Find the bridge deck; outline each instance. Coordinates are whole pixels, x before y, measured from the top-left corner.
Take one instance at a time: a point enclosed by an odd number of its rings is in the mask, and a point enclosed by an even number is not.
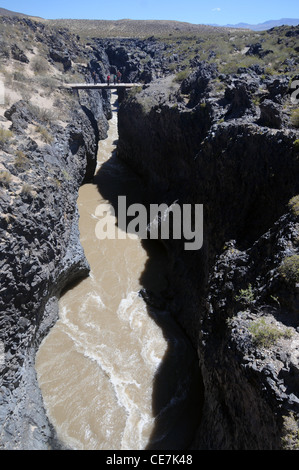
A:
[[[116,84],[110,83],[109,85],[106,83],[95,83],[97,84],[89,83],[79,83],[75,84],[67,84],[66,87],[69,88],[76,90],[83,89],[119,89],[130,88],[138,86],[142,86],[142,84],[136,83],[120,83]]]

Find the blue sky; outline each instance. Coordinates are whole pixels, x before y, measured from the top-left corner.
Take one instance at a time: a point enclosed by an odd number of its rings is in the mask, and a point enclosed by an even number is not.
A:
[[[162,19],[182,21],[198,24],[209,24],[213,23],[222,25],[232,23],[244,22],[254,24],[263,22],[267,20],[285,18],[299,18],[299,0],[250,0],[246,1],[238,0],[133,0],[55,0],[42,2],[38,0],[8,0],[1,2],[0,7],[49,19],[58,18],[107,19],[113,20],[126,18],[135,19]]]

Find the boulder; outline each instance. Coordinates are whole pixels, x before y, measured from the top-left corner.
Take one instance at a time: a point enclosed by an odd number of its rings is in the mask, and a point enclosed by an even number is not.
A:
[[[11,130],[17,133],[21,134],[28,126],[29,122],[31,122],[33,118],[33,114],[28,107],[28,103],[22,100],[20,100],[12,105],[9,109],[5,111],[4,116],[12,122]]]
[[[261,116],[260,117],[259,124],[270,128],[279,129],[282,127],[282,117],[280,107],[278,104],[268,99],[265,99],[260,105]]]
[[[216,77],[217,71],[216,65],[212,64],[208,64],[204,62],[201,62],[197,69],[193,72],[182,82],[181,87],[181,94],[190,94],[190,101],[188,106],[193,107],[197,105],[206,90],[211,79]]]
[[[65,71],[69,70],[72,66],[72,63],[67,50],[64,50],[50,49],[49,53],[50,57],[54,62],[58,62],[63,64],[64,68]]]
[[[260,43],[256,43],[249,46],[249,50],[246,53],[246,55],[253,56],[251,55],[256,55],[261,58],[262,58],[269,54],[274,52],[271,50],[263,50],[262,46]]]
[[[15,44],[13,46],[12,44],[11,50],[12,58],[21,62],[25,63],[29,63],[29,60],[23,51]]]
[[[246,111],[252,109],[253,107],[249,91],[248,86],[245,81],[237,80],[233,80],[226,89],[225,94],[225,99],[229,102],[229,107],[225,117],[229,118],[236,118],[240,117],[244,115]]]
[[[289,77],[283,77],[281,78],[274,78],[274,80],[269,83],[268,82],[267,88],[269,92],[269,95],[272,100],[279,100],[287,94],[289,89],[289,84],[290,80]]]

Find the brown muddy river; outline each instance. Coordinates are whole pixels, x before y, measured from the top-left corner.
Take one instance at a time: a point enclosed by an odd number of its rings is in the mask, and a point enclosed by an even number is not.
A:
[[[99,143],[97,176],[94,184],[87,184],[80,188],[78,202],[80,217],[80,239],[91,268],[89,277],[67,291],[59,301],[59,319],[41,345],[36,358],[36,371],[48,416],[62,442],[73,449],[86,450],[137,450],[149,448],[182,449],[189,443],[197,422],[197,415],[194,407],[197,396],[196,356],[188,341],[166,311],[149,309],[138,292],[143,287],[158,292],[167,287],[167,253],[157,244],[145,245],[139,238],[119,237],[112,239],[99,240],[96,234],[100,204],[106,204],[119,194],[130,193],[130,197],[142,194],[142,183],[113,155],[117,142],[117,94],[112,94],[113,117],[110,122],[108,139]],[[116,219],[111,215],[117,231],[123,231],[117,225]]]

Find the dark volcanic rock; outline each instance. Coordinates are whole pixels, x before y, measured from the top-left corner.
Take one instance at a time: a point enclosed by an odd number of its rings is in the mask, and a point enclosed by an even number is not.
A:
[[[283,77],[279,79],[278,78],[274,78],[270,83],[268,83],[267,87],[269,91],[270,97],[273,101],[274,100],[278,97],[280,98],[286,96],[289,90],[289,86],[290,80],[288,77]]]
[[[211,79],[216,77],[217,73],[217,66],[207,64],[203,62],[198,65],[198,69],[191,73],[182,83],[181,88],[181,92],[184,94],[190,94],[190,101],[188,106],[193,107],[198,104],[206,89]]]
[[[71,68],[72,64],[71,60],[68,54],[68,51],[63,50],[51,49],[50,48],[49,54],[50,58],[56,62],[58,62],[62,63],[65,71],[69,70]]]
[[[29,63],[29,60],[23,51],[15,44],[11,47],[11,50],[12,58],[21,62],[28,63]]]
[[[128,97],[121,105],[119,112],[119,156],[144,178],[148,202],[204,204],[204,240],[202,249],[194,252],[185,251],[181,240],[162,240],[168,250],[172,271],[168,307],[188,334],[198,352],[205,397],[201,424],[193,445],[197,449],[278,449],[282,447],[283,424],[285,417],[295,416],[293,423],[296,429],[299,410],[298,382],[299,360],[298,313],[298,293],[294,285],[285,283],[281,275],[281,264],[285,258],[298,255],[298,215],[291,214],[287,208],[288,200],[299,192],[299,170],[298,155],[293,143],[298,137],[298,132],[285,127],[280,103],[265,99],[261,105],[263,128],[258,124],[252,98],[261,86],[258,75],[244,75],[237,79],[233,77],[220,77],[227,89],[221,97],[214,91],[213,76],[205,79],[201,87],[198,104],[191,108],[181,100],[179,92],[170,93],[166,81],[154,82],[138,94]],[[274,330],[280,339],[265,346],[257,343],[251,329],[261,325],[266,332]],[[197,82],[193,73],[181,89],[191,94]],[[280,83],[276,82],[271,97],[285,89],[283,77]],[[172,100],[173,96],[178,98],[175,106]]]
[[[263,50],[262,45],[259,43],[257,43],[255,44],[250,45],[249,49],[246,53],[246,55],[256,55],[261,58],[262,58],[269,54],[274,52],[271,50]]]
[[[1,163],[13,177],[9,182],[0,186],[1,282],[0,307],[0,447],[4,449],[41,449],[62,448],[46,415],[34,368],[35,354],[42,340],[58,317],[58,299],[62,290],[75,280],[88,275],[89,267],[80,243],[76,202],[80,185],[92,180],[95,169],[99,137],[104,137],[107,130],[108,97],[96,92],[76,100],[64,95],[64,118],[66,123],[64,127],[52,120],[37,107],[21,99],[5,111],[5,117],[12,122],[13,141],[2,148]],[[29,136],[29,125],[35,128],[39,123],[47,134],[49,143],[43,145],[33,140],[35,135]],[[36,29],[42,35],[42,27]],[[14,154],[18,151],[19,162]],[[15,146],[13,151],[10,144]]]
[[[94,39],[94,46],[96,50],[106,54],[109,62],[106,72],[114,73],[118,69],[122,74],[122,81],[127,82],[141,82],[148,83],[154,79],[172,74],[175,69],[180,70],[180,64],[182,56],[170,53],[165,56],[165,51],[172,47],[153,37],[143,40],[135,38],[107,39]],[[104,81],[107,79],[105,75]]]
[[[229,104],[229,108],[227,112],[227,117],[234,118],[238,118],[242,116],[248,110],[252,107],[252,100],[251,102],[248,86],[245,81],[238,80],[234,80],[231,84],[229,84],[225,92],[225,98]]]
[[[261,114],[259,122],[262,126],[266,126],[272,128],[278,129],[282,127],[282,119],[281,110],[279,106],[277,104],[270,100],[266,100],[262,102],[260,106]]]
[[[13,122],[11,128],[14,132],[22,134],[24,130],[28,127],[28,125],[33,119],[33,115],[26,102],[22,100],[13,104],[9,109],[5,111],[4,116],[9,120]]]
[[[46,415],[34,368],[35,354],[42,340],[58,317],[58,299],[62,290],[75,280],[88,275],[89,267],[80,243],[78,224],[77,198],[79,186],[92,180],[95,171],[98,139],[106,136],[108,125],[107,119],[111,113],[108,93],[94,92],[72,97],[63,88],[59,93],[63,124],[56,115],[57,108],[48,111],[23,99],[14,103],[5,111],[3,121],[10,120],[12,135],[1,146],[1,171],[7,171],[10,176],[9,182],[1,181],[0,188],[1,279],[0,304],[0,448],[5,449],[43,449],[62,448]],[[8,31],[16,29],[24,39],[23,44],[30,45],[27,37],[43,44],[43,50],[49,51],[50,61],[62,63],[66,72],[71,66],[72,62],[85,54],[85,48],[79,42],[77,37],[65,30],[54,30],[30,19],[8,17],[0,19]],[[11,50],[3,46],[5,58],[10,55],[16,60],[29,63],[20,46],[12,46]],[[93,61],[102,57],[100,53],[96,57],[91,50],[88,60]],[[89,67],[81,67],[81,72],[89,78]]]

